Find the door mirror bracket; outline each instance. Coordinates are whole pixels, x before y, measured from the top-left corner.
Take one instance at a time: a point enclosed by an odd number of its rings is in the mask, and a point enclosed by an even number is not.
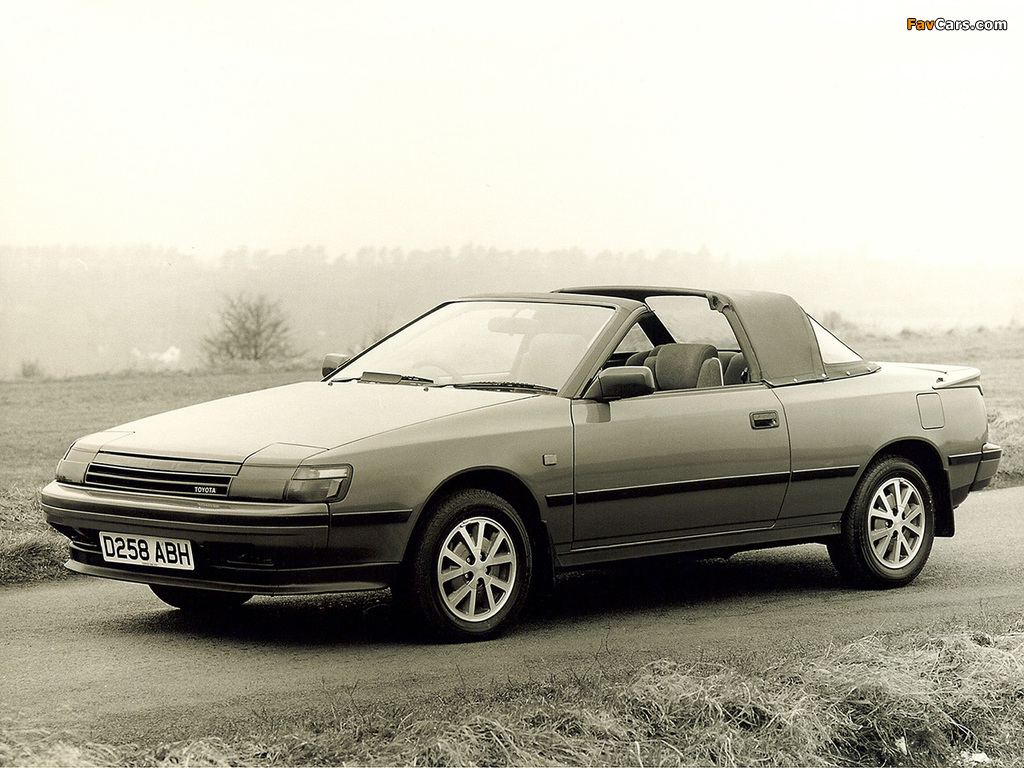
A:
[[[332,353],[325,355],[322,364],[322,378],[326,378],[342,365],[350,359],[347,355]]]

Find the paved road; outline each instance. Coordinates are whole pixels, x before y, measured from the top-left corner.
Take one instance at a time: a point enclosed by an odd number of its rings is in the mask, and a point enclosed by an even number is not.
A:
[[[489,643],[453,646],[423,646],[410,641],[394,625],[386,594],[300,598],[258,598],[238,613],[199,622],[164,606],[143,586],[86,578],[37,587],[0,589],[0,717],[53,730],[69,729],[91,740],[114,742],[187,739],[219,733],[219,725],[263,713],[295,714],[339,697],[345,702],[371,702],[381,695],[446,696],[508,680],[547,679],[550,674],[584,673],[604,657],[642,662],[665,657],[714,659],[815,649],[896,628],[940,628],[942,623],[1024,613],[1024,487],[975,494],[958,510],[956,538],[937,540],[925,572],[909,587],[885,593],[842,590],[822,546],[811,545],[738,555],[727,561],[662,562],[617,566],[560,577],[552,604],[528,618],[514,634]]]

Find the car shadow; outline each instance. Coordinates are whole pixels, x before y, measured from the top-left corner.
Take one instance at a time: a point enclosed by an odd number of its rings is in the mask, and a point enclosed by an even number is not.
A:
[[[325,645],[353,644],[402,643],[407,641],[400,618],[392,608],[389,590],[370,592],[287,597],[257,597],[244,605],[214,613],[182,611],[163,604],[154,596],[152,600],[153,610],[144,614],[124,614],[106,621],[107,628],[113,631],[127,631],[150,634],[185,635],[195,638],[234,642],[242,645],[252,643],[302,647]]]
[[[785,600],[795,595],[808,598],[834,595],[842,585],[823,547],[800,547],[783,550],[766,550],[738,554],[730,558],[697,559],[678,556],[669,556],[618,562],[560,575],[534,615],[553,620],[615,614],[629,614],[654,609],[680,608],[743,601],[752,597],[760,598],[759,602]]]
[[[793,595],[814,599],[835,595],[841,584],[822,547],[797,547],[785,549],[742,553],[731,558],[698,560],[671,556],[605,564],[559,575],[551,588],[532,603],[517,632],[589,618],[635,615],[646,611],[674,609],[744,601],[751,597],[761,598],[760,603],[790,599]],[[105,631],[171,635],[247,644],[252,643],[302,647],[334,645],[407,645],[423,643],[424,639],[393,606],[389,590],[370,592],[290,597],[258,597],[235,609],[209,614],[184,612],[165,606],[153,597],[153,610],[142,614],[133,611],[96,620]]]

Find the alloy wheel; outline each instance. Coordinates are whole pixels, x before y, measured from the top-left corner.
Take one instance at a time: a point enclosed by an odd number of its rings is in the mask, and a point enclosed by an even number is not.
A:
[[[883,567],[894,570],[904,567],[914,560],[924,542],[926,509],[919,491],[915,485],[904,477],[895,477],[881,484],[872,496],[868,511],[868,538],[870,549],[876,560]]]
[[[437,562],[437,582],[445,608],[457,618],[469,622],[483,622],[497,614],[510,598],[517,578],[517,554],[511,538],[505,528],[493,518],[477,516],[459,522],[446,537],[440,549]]]

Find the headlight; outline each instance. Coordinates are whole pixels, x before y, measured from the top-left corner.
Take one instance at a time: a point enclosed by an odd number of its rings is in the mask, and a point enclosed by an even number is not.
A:
[[[75,445],[73,442],[72,444],[67,450],[62,458],[58,460],[55,471],[55,480],[66,480],[65,474],[62,471],[62,466],[68,459]]]
[[[351,465],[331,465],[329,466],[299,466],[288,483],[285,492],[285,501],[304,503],[335,501],[343,499],[351,482],[352,470]]]
[[[89,465],[95,457],[97,452],[95,448],[81,448],[77,442],[71,446],[57,465],[55,473],[55,479],[60,482],[79,484],[84,482],[84,477]]]

